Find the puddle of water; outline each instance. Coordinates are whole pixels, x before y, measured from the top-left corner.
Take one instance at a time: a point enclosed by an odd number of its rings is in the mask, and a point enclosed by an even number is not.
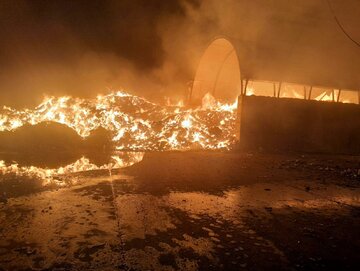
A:
[[[141,161],[144,156],[144,152],[114,152],[110,153],[105,153],[98,156],[96,163],[90,158],[83,156],[68,164],[64,165],[64,160],[60,157],[54,165],[54,159],[50,159],[49,165],[45,156],[37,156],[34,160],[34,165],[27,159],[25,161],[21,159],[18,162],[12,158],[17,158],[16,154],[0,153],[0,192],[0,201],[4,202],[9,197],[11,197],[41,191],[45,189],[67,186],[80,183],[82,179],[92,177],[107,176],[112,175],[113,170],[130,166]],[[72,155],[70,153],[66,158]]]

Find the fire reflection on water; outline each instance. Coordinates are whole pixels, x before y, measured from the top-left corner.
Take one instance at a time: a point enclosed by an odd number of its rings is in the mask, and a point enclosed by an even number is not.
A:
[[[4,175],[7,174],[12,174],[19,177],[24,176],[32,178],[36,178],[43,181],[43,185],[54,184],[62,186],[68,183],[64,181],[70,174],[80,172],[96,170],[108,170],[110,175],[112,169],[117,169],[127,167],[139,162],[143,159],[144,153],[142,152],[125,152],[123,153],[119,153],[116,155],[111,156],[110,163],[99,166],[90,162],[88,158],[83,157],[72,163],[63,167],[53,168],[44,168],[32,166],[21,166],[16,163],[7,163],[3,160],[0,160],[0,174]]]

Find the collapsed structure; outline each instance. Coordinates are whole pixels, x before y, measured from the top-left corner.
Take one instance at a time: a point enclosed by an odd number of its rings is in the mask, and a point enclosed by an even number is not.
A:
[[[330,152],[343,153],[360,153],[360,90],[354,90],[317,86],[296,82],[269,81],[250,78],[241,72],[237,50],[236,46],[226,38],[216,38],[207,48],[199,64],[188,98],[189,104],[198,105],[207,92],[221,101],[233,101],[238,97],[237,137],[241,148],[246,149],[257,149],[292,151]]]

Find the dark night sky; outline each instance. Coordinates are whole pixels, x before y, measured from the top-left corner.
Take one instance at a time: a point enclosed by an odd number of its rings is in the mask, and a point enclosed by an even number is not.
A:
[[[54,1],[26,0],[0,0],[0,104],[19,106],[31,106],[41,101],[44,94],[54,95],[93,96],[99,93],[105,93],[110,89],[124,88],[135,94],[141,94],[153,99],[167,95],[182,96],[186,90],[186,84],[192,79],[200,57],[208,42],[216,35],[228,35],[235,40],[241,53],[241,69],[251,77],[263,79],[274,79],[352,88],[360,88],[360,48],[349,41],[336,25],[325,0],[129,0],[103,0],[99,1],[73,0]],[[360,41],[360,0],[331,0],[338,17],[354,39]]]

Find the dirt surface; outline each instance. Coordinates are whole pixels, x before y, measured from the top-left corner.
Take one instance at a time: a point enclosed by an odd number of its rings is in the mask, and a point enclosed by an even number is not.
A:
[[[23,188],[21,193],[9,192],[0,202],[0,270],[360,270],[360,156],[287,155],[210,152],[175,153],[147,153],[143,161],[131,167],[113,172],[111,176],[105,171],[93,172],[83,175],[78,185],[59,189],[47,189],[17,181],[2,176],[0,182],[2,191],[15,191],[19,189],[10,189],[13,184]]]

